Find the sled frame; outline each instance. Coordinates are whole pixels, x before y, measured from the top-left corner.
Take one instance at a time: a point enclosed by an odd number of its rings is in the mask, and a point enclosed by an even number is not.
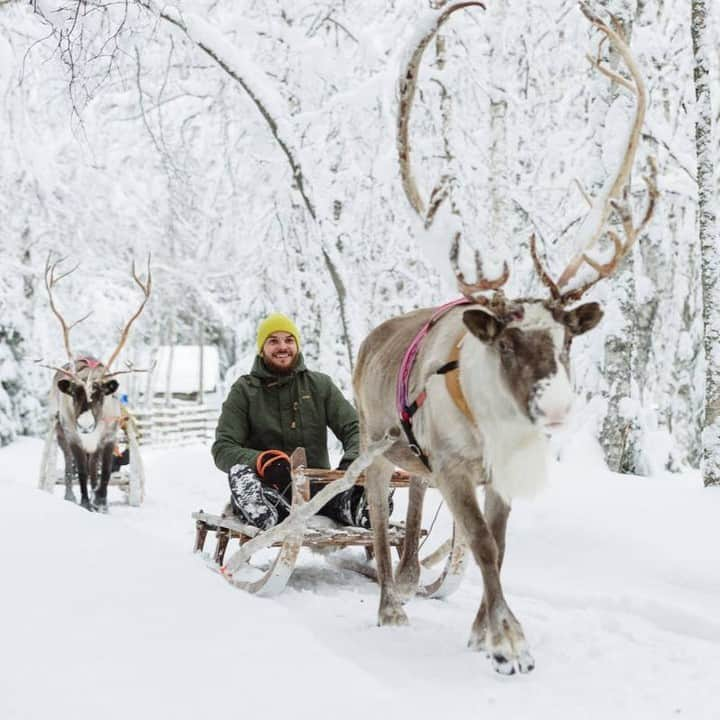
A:
[[[320,549],[341,549],[347,547],[364,547],[368,561],[372,559],[373,535],[372,530],[356,527],[313,528],[307,526],[268,546],[277,550],[275,557],[259,579],[246,581],[226,575],[224,563],[229,542],[238,539],[240,546],[263,534],[261,529],[242,523],[228,507],[222,515],[214,515],[201,510],[192,514],[196,529],[193,552],[203,553],[208,533],[214,531],[216,540],[212,561],[216,569],[235,586],[254,594],[267,597],[277,595],[284,589],[293,573],[301,547]],[[465,564],[465,544],[456,540],[454,536],[421,563],[428,568],[447,558],[437,578],[418,588],[418,595],[435,598],[446,597],[459,587]],[[301,506],[310,498],[310,483],[328,483],[343,477],[343,471],[307,468],[305,450],[299,447],[291,454],[292,493],[292,510]],[[401,556],[405,539],[404,524],[391,521],[389,531],[390,546]],[[376,580],[375,568],[358,562],[339,563],[339,567],[356,571]],[[408,488],[412,478],[403,472],[395,472],[389,484],[394,488]],[[364,476],[360,475],[355,484],[364,485]],[[427,536],[428,530],[421,530],[421,537]]]

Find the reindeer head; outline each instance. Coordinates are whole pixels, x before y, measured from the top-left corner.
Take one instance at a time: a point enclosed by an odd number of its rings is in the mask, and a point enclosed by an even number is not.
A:
[[[114,394],[118,387],[118,380],[105,378],[105,366],[96,359],[89,357],[81,357],[74,360],[75,372],[63,369],[58,374],[55,381],[58,390],[71,398],[72,408],[70,415],[74,419],[76,432],[81,435],[93,433],[103,416],[105,398]]]
[[[602,311],[597,303],[587,303],[568,311],[540,301],[520,301],[507,304],[496,303],[492,310],[483,308],[467,310],[463,315],[463,321],[471,336],[486,347],[494,362],[498,378],[518,409],[533,423],[545,429],[553,429],[562,425],[572,405],[573,394],[569,368],[569,350],[573,338],[594,328],[602,317]]]

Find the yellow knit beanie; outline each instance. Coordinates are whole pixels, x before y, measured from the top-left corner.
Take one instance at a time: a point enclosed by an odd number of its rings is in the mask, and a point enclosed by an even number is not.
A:
[[[291,319],[285,315],[280,313],[272,313],[259,323],[257,334],[257,343],[258,353],[261,354],[264,343],[271,334],[277,332],[285,332],[293,335],[300,351],[300,335],[297,327]]]

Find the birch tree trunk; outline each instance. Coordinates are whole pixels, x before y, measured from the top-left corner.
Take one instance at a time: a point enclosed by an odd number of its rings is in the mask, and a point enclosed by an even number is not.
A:
[[[701,268],[703,303],[704,344],[706,364],[705,377],[705,417],[702,437],[703,451],[702,469],[704,485],[720,485],[720,239],[717,235],[717,220],[715,200],[713,191],[714,179],[714,169],[712,153],[712,114],[710,84],[710,9],[707,0],[691,0],[691,28],[694,57],[694,78],[696,98],[696,115],[695,138],[697,161],[699,232],[702,256]]]
[[[608,384],[608,408],[603,424],[600,441],[603,448],[606,462],[610,470],[623,473],[634,473],[638,472],[637,461],[639,433],[637,418],[632,399],[633,341],[636,336],[635,317],[637,304],[636,297],[634,257],[631,253],[624,261],[614,278],[614,298],[618,305],[620,322],[615,330],[606,340],[604,365]],[[635,9],[631,0],[622,0],[620,8],[612,7],[624,33],[629,46],[631,39]],[[621,59],[613,51],[610,57],[612,68],[616,69]],[[618,94],[618,88],[614,82],[611,91],[611,105]]]

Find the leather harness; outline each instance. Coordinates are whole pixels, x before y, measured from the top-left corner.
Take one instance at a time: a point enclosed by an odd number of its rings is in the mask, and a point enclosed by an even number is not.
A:
[[[418,333],[404,355],[398,376],[396,396],[401,423],[411,450],[423,463],[428,470],[432,470],[428,456],[422,449],[412,429],[412,417],[424,403],[428,394],[424,388],[412,403],[408,402],[407,396],[408,378],[421,343],[433,325],[451,309],[459,305],[474,303],[468,298],[462,298],[445,305],[438,309]],[[447,390],[455,404],[470,422],[474,423],[474,418],[462,391],[459,380],[459,355],[461,342],[466,333],[464,333],[453,345],[449,360],[434,373],[445,376]]]

